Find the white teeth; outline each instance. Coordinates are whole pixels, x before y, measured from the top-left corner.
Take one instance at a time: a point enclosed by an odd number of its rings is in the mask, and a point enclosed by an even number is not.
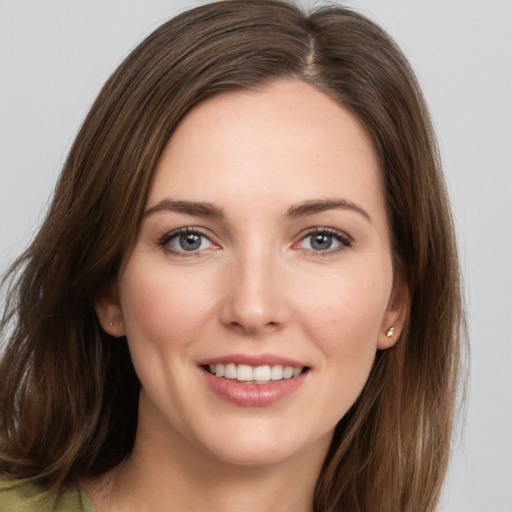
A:
[[[223,377],[234,380],[235,379],[241,382],[246,382],[263,383],[296,377],[302,373],[303,367],[295,368],[290,366],[274,365],[266,365],[254,367],[244,364],[237,365],[230,363],[228,364],[221,364],[209,365],[210,372],[218,377]]]
[[[237,369],[235,364],[226,364],[224,368],[224,376],[229,379],[236,379],[237,377]]]
[[[212,374],[213,373],[219,377],[223,377],[225,373],[225,369],[223,364],[218,364],[216,365],[215,366],[215,371],[212,371]]]
[[[284,379],[288,379],[292,377],[293,375],[293,367],[287,366],[283,368],[283,377]]]
[[[275,365],[277,366],[272,366],[271,371],[271,380],[279,380],[283,379],[283,367],[280,365]]]
[[[258,366],[260,367],[255,367],[253,370],[253,380],[258,381],[267,381],[271,380],[271,373],[270,366]]]
[[[236,377],[238,381],[248,382],[253,380],[253,368],[250,366],[241,364],[237,366]]]

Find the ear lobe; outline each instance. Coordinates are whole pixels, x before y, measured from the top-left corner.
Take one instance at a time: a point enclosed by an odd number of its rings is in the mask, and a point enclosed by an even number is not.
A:
[[[408,312],[410,303],[409,292],[406,282],[403,278],[397,277],[395,280],[387,309],[382,322],[377,345],[378,350],[384,350],[393,346],[397,341],[403,329]]]
[[[115,337],[120,337],[125,335],[124,321],[121,308],[118,288],[117,284],[112,284],[100,298],[95,301],[94,306],[99,322],[105,332]]]

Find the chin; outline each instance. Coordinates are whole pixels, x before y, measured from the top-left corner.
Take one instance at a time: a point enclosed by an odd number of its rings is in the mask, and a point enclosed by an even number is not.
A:
[[[251,446],[241,446],[239,447],[233,446],[228,450],[216,450],[214,454],[216,458],[230,465],[248,467],[260,467],[278,464],[292,458],[297,451],[283,446],[282,444],[278,445],[274,444],[264,445],[260,443],[255,443]]]
[[[240,425],[226,435],[226,430],[220,429],[217,436],[201,440],[202,447],[208,451],[216,459],[231,465],[243,467],[258,467],[275,465],[289,461],[298,462],[304,457],[311,453],[322,454],[322,460],[327,452],[332,436],[332,431],[310,437],[307,432],[292,431],[288,428],[263,426],[244,427]]]

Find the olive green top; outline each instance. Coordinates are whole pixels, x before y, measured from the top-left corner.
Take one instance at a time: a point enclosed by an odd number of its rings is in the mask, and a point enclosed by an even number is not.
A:
[[[94,507],[84,491],[76,484],[47,491],[37,484],[32,480],[0,480],[0,512],[96,512]]]

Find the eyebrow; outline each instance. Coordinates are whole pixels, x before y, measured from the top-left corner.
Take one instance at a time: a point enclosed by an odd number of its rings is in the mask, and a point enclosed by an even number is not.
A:
[[[207,202],[180,201],[176,201],[169,198],[165,198],[150,208],[145,213],[146,216],[162,211],[169,211],[181,213],[193,216],[215,218],[224,218],[223,210]]]
[[[222,209],[208,202],[178,201],[169,198],[165,198],[154,205],[145,212],[145,217],[161,211],[169,211],[181,213],[194,216],[221,219],[225,218]],[[350,201],[342,199],[328,199],[324,200],[312,200],[293,205],[288,209],[287,216],[291,218],[298,218],[315,214],[334,209],[346,209],[354,211],[363,216],[367,221],[372,222],[370,215],[362,208]]]
[[[363,216],[369,223],[373,222],[370,216],[364,209],[350,201],[342,199],[327,199],[325,200],[315,200],[302,202],[296,205],[291,206],[288,211],[288,216],[292,218],[297,218],[335,209],[344,209],[351,210]]]

